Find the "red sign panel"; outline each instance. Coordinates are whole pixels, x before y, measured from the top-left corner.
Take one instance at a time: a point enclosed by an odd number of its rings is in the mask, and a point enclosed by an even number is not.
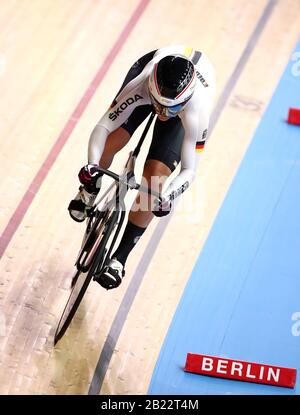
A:
[[[300,108],[291,108],[289,109],[288,118],[288,123],[293,124],[300,125]]]
[[[295,386],[297,373],[296,369],[258,363],[249,362],[205,355],[201,355],[188,353],[185,367],[185,371],[205,375],[224,378],[244,381],[292,388]]]

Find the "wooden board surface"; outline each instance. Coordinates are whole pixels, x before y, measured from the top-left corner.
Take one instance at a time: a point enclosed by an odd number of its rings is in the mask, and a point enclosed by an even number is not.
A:
[[[87,394],[103,346],[132,276],[156,225],[155,220],[129,259],[126,278],[118,289],[108,292],[97,286],[90,287],[71,328],[57,347],[53,349],[53,336],[58,319],[68,295],[73,265],[84,227],[70,220],[66,208],[77,189],[77,171],[86,161],[88,136],[118,89],[130,65],[147,51],[173,43],[184,43],[205,51],[215,65],[217,76],[217,103],[238,63],[259,20],[267,5],[268,1],[224,0],[188,0],[151,0],[132,29],[86,107],[50,169],[2,257],[0,267],[0,306],[2,329],[0,335],[0,394]],[[43,0],[2,1],[0,9],[0,80],[1,88],[0,119],[1,139],[0,146],[1,190],[0,226],[3,231],[67,122],[132,15],[140,3],[136,0],[125,1]],[[278,0],[232,91],[210,138],[193,187],[182,199],[161,240],[122,328],[100,392],[106,394],[146,393],[155,363],[167,330],[187,280],[228,188],[299,36],[300,18],[300,0]],[[117,156],[113,167],[118,170],[135,140]],[[141,155],[139,173],[147,150],[147,144]]]

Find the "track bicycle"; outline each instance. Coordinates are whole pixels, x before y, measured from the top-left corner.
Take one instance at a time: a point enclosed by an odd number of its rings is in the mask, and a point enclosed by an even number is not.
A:
[[[118,175],[110,170],[100,169],[101,173],[112,178],[113,182],[106,191],[90,210],[86,223],[86,227],[81,247],[75,264],[76,268],[76,272],[72,280],[71,286],[72,290],[59,321],[54,337],[54,345],[62,338],[70,324],[92,279],[97,280],[104,268],[109,263],[112,251],[122,227],[126,214],[126,209],[124,199],[129,189],[139,190],[139,191],[150,194],[158,198],[161,197],[159,193],[137,183],[135,179],[134,170],[137,157],[153,120],[156,114],[152,111],[139,141],[135,149],[130,153],[122,174]],[[108,289],[115,287],[106,287]]]

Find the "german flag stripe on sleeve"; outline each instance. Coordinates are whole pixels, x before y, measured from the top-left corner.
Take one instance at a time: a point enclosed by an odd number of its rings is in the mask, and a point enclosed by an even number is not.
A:
[[[202,152],[204,150],[205,142],[206,141],[202,141],[200,142],[196,142],[196,152]]]
[[[185,47],[184,51],[184,55],[188,58],[192,55],[193,51],[193,48],[191,47]]]
[[[115,98],[114,100],[111,104],[109,108],[110,109],[111,109],[117,104],[117,100]]]

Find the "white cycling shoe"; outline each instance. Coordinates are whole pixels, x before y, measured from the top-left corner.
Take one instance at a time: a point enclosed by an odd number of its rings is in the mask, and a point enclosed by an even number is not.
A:
[[[120,285],[125,274],[124,265],[115,258],[112,258],[109,263],[104,269],[101,274],[98,275],[94,277],[94,280],[98,282],[101,286],[107,289],[110,289],[118,287]]]
[[[83,186],[80,186],[79,191],[74,200],[71,201],[68,208],[70,216],[72,217],[72,219],[78,222],[83,222],[86,218],[88,215],[89,210],[90,210],[94,203],[97,196],[97,193],[90,193],[85,190]]]

